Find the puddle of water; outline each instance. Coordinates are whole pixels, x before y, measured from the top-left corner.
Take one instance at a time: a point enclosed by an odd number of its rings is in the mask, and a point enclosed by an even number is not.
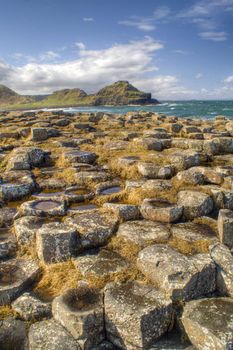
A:
[[[39,210],[47,211],[53,209],[54,209],[60,205],[60,203],[50,200],[52,201],[41,201],[36,203],[35,202],[34,209]]]
[[[110,187],[102,190],[100,194],[103,195],[109,195],[121,192],[122,190],[122,188],[118,186],[112,186],[114,187]]]
[[[88,191],[88,190],[84,188],[79,188],[81,189],[73,188],[75,189],[70,189],[66,191],[65,190],[65,194],[70,195],[84,195],[89,193],[91,191]]]

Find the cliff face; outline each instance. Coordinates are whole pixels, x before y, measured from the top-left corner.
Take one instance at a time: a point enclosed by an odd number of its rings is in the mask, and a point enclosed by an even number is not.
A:
[[[20,104],[33,102],[35,100],[31,97],[27,96],[23,96],[18,94],[14,91],[4,85],[0,85],[0,105],[7,105],[16,104],[20,103]]]
[[[52,94],[47,96],[22,96],[4,86],[0,87],[0,106],[8,106],[12,108],[16,105],[20,107],[24,105],[31,104],[31,107],[37,108],[44,107],[80,106],[83,105],[89,106],[112,105],[135,105],[158,104],[157,100],[151,98],[151,94],[140,91],[127,81],[119,81],[111,85],[107,86],[100,90],[95,94],[88,95],[85,91],[77,88],[73,89],[65,89],[56,91]]]

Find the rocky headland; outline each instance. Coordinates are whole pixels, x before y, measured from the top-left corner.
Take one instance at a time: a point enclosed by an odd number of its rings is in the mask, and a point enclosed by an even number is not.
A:
[[[145,112],[116,115],[100,113],[80,113],[74,114],[58,111],[18,112],[0,112],[0,350],[112,350],[116,349],[129,350],[229,350],[233,347],[233,121],[219,115],[213,120],[181,119]],[[105,104],[109,94],[104,89],[98,97]],[[84,99],[86,93],[75,91]]]
[[[21,95],[3,85],[0,85],[0,109],[5,109],[9,110],[16,109],[35,109],[49,107],[81,106],[96,106],[107,105],[111,106],[122,105],[152,105],[160,103],[157,100],[152,98],[151,93],[146,93],[139,90],[127,81],[119,81],[103,88],[94,94],[87,94],[85,91],[78,88],[58,90],[49,95],[36,95],[27,96]]]

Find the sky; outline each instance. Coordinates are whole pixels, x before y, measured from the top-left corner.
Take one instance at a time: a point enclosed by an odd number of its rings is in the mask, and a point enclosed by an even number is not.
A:
[[[60,89],[78,87],[91,94],[104,86],[119,80],[128,80],[139,89],[152,93],[154,98],[162,100],[209,99],[233,99],[233,0],[113,0],[0,0],[0,84],[4,84],[21,94],[46,94]]]

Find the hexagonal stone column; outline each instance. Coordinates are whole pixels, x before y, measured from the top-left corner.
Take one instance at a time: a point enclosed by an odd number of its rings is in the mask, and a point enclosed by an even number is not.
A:
[[[40,270],[39,267],[35,261],[31,260],[16,259],[12,259],[1,263],[0,268],[0,305],[4,305],[8,304],[20,295],[35,279],[38,275]]]
[[[90,288],[86,283],[80,284],[77,289],[68,290],[65,294],[55,298],[52,304],[52,310],[54,318],[68,330],[70,334],[74,337],[82,349],[90,350],[99,344],[104,340],[104,326],[103,303],[103,298],[102,293]]]
[[[199,254],[189,257],[182,254],[163,244],[155,245],[146,248],[141,251],[138,256],[137,265],[141,272],[154,283],[157,287],[174,300],[187,300],[205,295],[215,290],[216,269],[211,258],[208,254]]]
[[[185,305],[184,312],[182,316],[182,322],[186,332],[194,346],[199,350],[204,350],[208,349],[215,350],[224,350],[233,348],[233,300],[230,298],[213,298],[211,299],[204,299],[191,301]]]
[[[68,331],[53,319],[50,320],[48,320],[34,323],[30,328],[28,338],[29,336],[29,349],[32,350],[80,350],[80,348],[73,337],[67,332]]]
[[[150,346],[162,335],[167,331],[172,320],[173,313],[171,301],[170,299],[166,299],[163,293],[155,289],[153,286],[140,284],[134,282],[132,283],[123,284],[117,283],[112,283],[106,286],[105,291],[104,303],[105,307],[105,325],[107,338],[115,345],[122,349],[132,350],[139,349],[150,349]]]
[[[233,248],[233,211],[226,209],[222,209],[219,211],[218,222],[218,229],[220,242],[226,244],[229,248]]]
[[[197,217],[204,216],[210,213],[213,209],[213,202],[212,198],[208,195],[204,193],[195,191],[180,191],[178,194],[178,205],[183,206],[184,208],[183,214],[186,219],[191,220]]]
[[[58,222],[51,223],[45,224],[37,231],[36,238],[36,244],[38,256],[43,262],[48,263],[53,263],[65,261],[71,258],[80,248],[79,236],[78,235],[75,228]]]
[[[110,212],[105,213],[97,210],[92,212],[78,214],[71,218],[68,218],[63,222],[68,225],[72,225],[72,227],[75,227],[80,236],[81,244],[83,249],[95,248],[103,245],[107,243],[114,233],[117,227],[118,219]]]

